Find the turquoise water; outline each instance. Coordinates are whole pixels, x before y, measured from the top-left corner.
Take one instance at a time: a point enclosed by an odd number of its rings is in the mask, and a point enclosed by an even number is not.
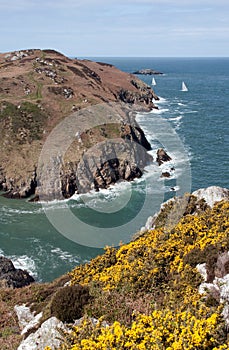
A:
[[[229,58],[178,58],[95,58],[95,60],[111,63],[124,71],[131,72],[143,68],[151,68],[163,72],[163,76],[155,76],[157,85],[153,87],[156,93],[160,97],[159,110],[152,113],[139,115],[138,120],[152,146],[151,154],[155,157],[155,152],[158,147],[165,146],[173,159],[171,163],[163,167],[163,171],[175,169],[170,179],[161,179],[154,163],[146,169],[143,179],[136,181],[131,185],[125,184],[99,194],[92,194],[83,199],[77,196],[65,203],[54,202],[47,208],[50,212],[65,216],[66,206],[83,224],[75,224],[74,228],[80,237],[86,236],[90,231],[86,223],[90,224],[95,233],[94,241],[101,231],[100,239],[105,241],[106,232],[127,242],[133,233],[137,231],[144,225],[146,218],[158,210],[160,203],[170,197],[184,193],[187,189],[194,190],[198,188],[214,185],[229,187],[228,175],[229,133],[229,109],[228,105],[229,85]],[[17,267],[26,268],[31,271],[37,280],[48,281],[70,270],[77,264],[85,262],[102,252],[102,248],[90,248],[90,243],[82,245],[83,239],[79,238],[78,243],[72,241],[58,231],[50,222],[42,205],[25,201],[11,200],[0,197],[1,212],[0,221],[0,253],[13,259]],[[104,206],[109,207],[114,199],[118,200],[124,192],[128,200],[126,205],[116,212],[104,212]],[[188,92],[181,92],[181,86],[182,80],[187,84]],[[152,77],[148,76],[138,76],[150,85]],[[68,223],[66,223],[66,233],[68,230]],[[126,195],[130,192],[130,198]]]

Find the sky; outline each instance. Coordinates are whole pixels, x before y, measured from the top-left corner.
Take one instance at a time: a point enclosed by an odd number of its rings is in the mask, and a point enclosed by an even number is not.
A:
[[[173,57],[229,57],[229,0],[117,0],[0,0],[0,52],[6,52],[29,48],[54,49],[70,57]]]

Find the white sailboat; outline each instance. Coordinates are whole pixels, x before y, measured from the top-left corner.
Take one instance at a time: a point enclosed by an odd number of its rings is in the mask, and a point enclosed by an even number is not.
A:
[[[185,83],[184,82],[183,80],[182,85],[181,91],[188,91],[188,89]]]
[[[156,84],[155,78],[152,78],[152,82],[151,85],[155,86]]]

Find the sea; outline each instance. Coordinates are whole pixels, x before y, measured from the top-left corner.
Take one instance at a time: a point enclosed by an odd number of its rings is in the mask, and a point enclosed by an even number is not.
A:
[[[123,71],[131,73],[140,69],[149,68],[164,73],[160,75],[138,75],[144,82],[151,86],[160,99],[154,103],[159,107],[149,113],[138,113],[137,119],[152,147],[150,153],[154,159],[146,168],[142,178],[129,183],[119,183],[109,189],[98,192],[93,192],[83,196],[75,195],[70,200],[45,203],[32,203],[25,200],[11,200],[0,196],[0,254],[12,259],[16,267],[28,270],[39,282],[50,281],[69,271],[78,264],[86,263],[92,258],[102,253],[105,246],[110,245],[117,246],[132,239],[133,234],[141,230],[149,216],[153,216],[159,209],[161,204],[168,199],[198,189],[214,185],[229,188],[228,168],[229,160],[229,58],[142,58],[97,57],[89,59],[112,64]],[[163,147],[173,160],[158,167],[155,161],[157,149]],[[169,178],[161,177],[163,172],[171,174]],[[182,91],[182,81],[187,87],[188,91]],[[151,85],[153,76],[157,85]]]

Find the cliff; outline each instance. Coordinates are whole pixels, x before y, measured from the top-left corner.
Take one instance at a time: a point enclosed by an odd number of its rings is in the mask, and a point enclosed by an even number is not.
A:
[[[84,192],[94,188],[106,187],[119,180],[130,180],[141,175],[145,165],[150,160],[147,151],[150,147],[142,131],[136,123],[133,112],[141,110],[148,111],[155,107],[152,101],[158,99],[151,88],[133,75],[122,72],[113,66],[108,64],[84,60],[70,59],[53,50],[42,50],[32,49],[4,54],[0,54],[0,156],[0,189],[6,192],[9,197],[24,198],[38,193],[37,185],[40,185],[40,194],[50,199],[58,197],[70,197],[75,191]],[[69,117],[74,118],[69,129],[75,132],[75,138],[71,140],[69,146],[61,156],[51,151],[52,165],[41,164],[43,185],[41,184],[38,166],[39,159],[42,149],[47,148],[46,143],[52,131]],[[101,105],[105,106],[104,116],[98,119],[96,123],[85,123],[85,113],[94,114],[89,108]],[[121,147],[108,149],[106,141],[112,139],[116,140]],[[55,185],[50,177],[50,165],[57,172],[58,178]],[[93,153],[96,157],[93,163],[86,151],[99,144]],[[82,159],[81,172],[83,179],[77,173],[78,165]],[[77,125],[84,121],[84,128],[78,132]],[[67,141],[68,135],[63,126],[62,131]],[[139,154],[138,145],[142,146]],[[112,113],[111,121],[108,120]]]

